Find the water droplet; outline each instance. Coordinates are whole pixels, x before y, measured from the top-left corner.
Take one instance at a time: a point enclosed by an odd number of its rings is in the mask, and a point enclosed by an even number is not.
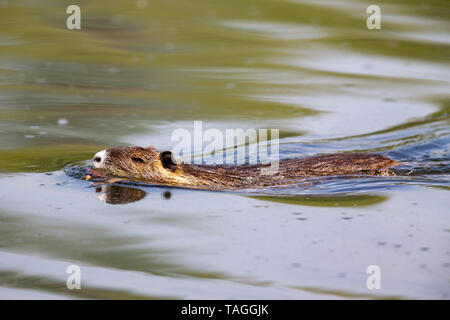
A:
[[[38,78],[34,81],[38,84],[43,84],[47,83],[46,79],[44,78]]]
[[[139,9],[143,9],[147,7],[148,5],[148,4],[147,0],[137,0],[136,5]]]
[[[246,64],[251,65],[255,64],[254,63],[254,58],[247,58],[246,60]]]
[[[119,71],[119,69],[115,67],[112,67],[108,69],[108,72],[112,74],[117,74]]]
[[[68,120],[64,118],[60,118],[60,120],[59,118],[57,122],[58,124],[59,125],[66,125],[70,122]]]
[[[171,43],[166,43],[164,46],[165,49],[167,50],[171,50],[175,49],[175,44]]]

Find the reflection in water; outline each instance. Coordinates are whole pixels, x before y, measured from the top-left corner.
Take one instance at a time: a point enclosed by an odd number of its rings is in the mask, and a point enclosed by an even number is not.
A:
[[[114,185],[104,185],[95,189],[96,193],[99,193],[98,198],[103,202],[110,204],[124,204],[133,202],[138,201],[142,199],[146,196],[146,192],[142,190],[134,188],[120,186]]]
[[[376,195],[365,194],[363,195],[356,195],[334,196],[311,195],[307,196],[303,195],[287,196],[267,196],[263,195],[255,196],[250,196],[250,198],[268,201],[304,206],[334,207],[348,207],[365,206],[378,204],[388,199],[388,196]]]
[[[104,185],[94,188],[99,200],[105,203],[112,204],[125,204],[135,202],[140,200],[144,198],[147,194],[146,192],[140,189],[126,186],[114,185]],[[161,200],[170,200],[172,196],[171,191],[165,191],[161,193]]]

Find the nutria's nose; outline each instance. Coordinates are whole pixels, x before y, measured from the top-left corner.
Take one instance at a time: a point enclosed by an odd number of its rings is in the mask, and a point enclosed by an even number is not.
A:
[[[102,168],[103,165],[105,161],[106,155],[106,150],[102,150],[94,155],[93,160],[93,164],[95,168]]]

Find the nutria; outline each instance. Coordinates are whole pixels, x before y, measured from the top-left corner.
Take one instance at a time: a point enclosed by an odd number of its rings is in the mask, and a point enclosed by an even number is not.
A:
[[[355,153],[346,153],[323,155],[306,158],[283,160],[279,162],[278,170],[272,174],[261,174],[261,168],[268,168],[271,164],[241,165],[206,165],[188,164],[176,161],[170,151],[160,152],[153,147],[131,147],[121,146],[100,151],[93,157],[93,163],[95,170],[103,171],[110,174],[124,178],[143,181],[158,184],[211,189],[237,189],[285,185],[294,183],[309,178],[324,176],[347,175],[394,175],[387,168],[398,163],[384,155]]]

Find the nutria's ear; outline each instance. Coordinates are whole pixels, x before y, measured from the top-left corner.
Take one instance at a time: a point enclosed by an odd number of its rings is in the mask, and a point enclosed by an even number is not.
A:
[[[170,151],[164,151],[160,153],[160,159],[163,167],[168,170],[173,171],[177,168],[177,164],[173,157],[172,152]]]
[[[152,146],[148,146],[143,149],[146,149],[153,151],[156,151],[156,148]]]

